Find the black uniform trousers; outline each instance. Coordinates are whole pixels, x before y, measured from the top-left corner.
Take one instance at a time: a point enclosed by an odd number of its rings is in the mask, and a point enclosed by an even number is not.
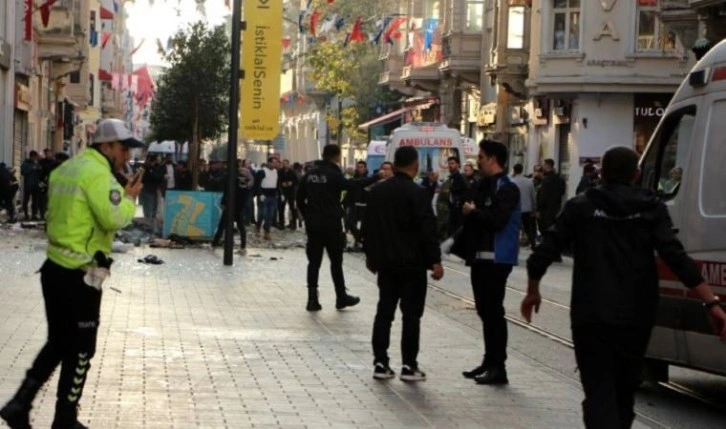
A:
[[[537,237],[536,229],[536,225],[535,220],[531,212],[522,212],[521,217],[522,229],[527,239],[527,242],[531,250],[535,248],[536,242],[536,235]]]
[[[306,254],[308,259],[307,276],[307,287],[313,289],[318,289],[319,272],[322,263],[323,251],[326,250],[330,262],[330,266],[331,274],[335,289],[336,297],[343,297],[346,293],[344,275],[342,265],[343,260],[344,236],[340,221],[336,221],[327,226],[312,225],[307,221],[306,226],[307,237]]]
[[[381,363],[388,365],[389,361],[388,350],[390,343],[390,332],[396,308],[400,304],[402,316],[402,331],[401,342],[402,364],[417,369],[417,356],[419,351],[420,335],[420,320],[423,315],[427,291],[426,268],[422,267],[417,269],[382,270],[378,272],[379,299],[373,328],[372,341],[374,356],[374,363]]]
[[[81,270],[70,270],[47,260],[41,269],[41,280],[48,326],[48,339],[28,371],[26,376],[44,384],[51,376],[56,367],[61,363],[61,371],[57,390],[56,421],[60,420],[57,412],[66,410],[70,420],[75,421],[75,411],[82,394],[90,366],[90,360],[95,355],[102,291],[87,285],[83,279],[85,272]]]
[[[483,324],[484,346],[485,352],[482,366],[486,368],[499,368],[504,369],[507,356],[506,352],[508,337],[507,323],[505,318],[504,301],[507,279],[512,270],[512,265],[506,264],[498,264],[488,260],[480,260],[473,263],[471,267],[471,280],[476,310]]]
[[[575,355],[585,396],[583,403],[584,422],[587,429],[629,429],[632,425],[635,415],[633,411],[635,392],[640,382],[640,376],[645,353],[651,333],[651,327],[620,326],[601,324],[574,325],[572,329]]]
[[[238,208],[233,215],[233,220],[240,234],[241,245],[240,246],[241,250],[246,248],[246,232],[244,214],[243,208]],[[227,210],[225,209],[222,213],[215,235],[213,239],[213,244],[219,244],[226,230],[226,222]]]
[[[290,218],[288,224],[292,229],[296,229],[297,225],[297,212],[295,196],[293,192],[284,192],[284,202],[282,197],[279,202],[278,210],[279,224],[280,228],[285,229],[285,217],[286,207],[289,207],[290,213]]]

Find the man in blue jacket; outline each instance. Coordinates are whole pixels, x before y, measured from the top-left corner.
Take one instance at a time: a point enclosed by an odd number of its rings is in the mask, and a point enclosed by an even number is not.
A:
[[[483,178],[477,182],[464,198],[462,209],[464,217],[462,226],[455,235],[452,252],[464,258],[471,269],[471,280],[477,312],[483,323],[485,354],[482,364],[470,371],[463,372],[464,377],[474,379],[479,384],[507,384],[508,380],[505,366],[507,339],[508,335],[503,304],[507,279],[518,259],[521,212],[519,189],[506,174],[508,152],[503,143],[483,139],[479,145],[478,162]]]

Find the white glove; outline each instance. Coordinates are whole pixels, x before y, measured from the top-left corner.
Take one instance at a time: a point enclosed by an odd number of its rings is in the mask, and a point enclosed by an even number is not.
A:
[[[447,255],[451,253],[451,247],[452,249],[454,243],[454,239],[452,238],[447,238],[442,244],[441,242],[440,248],[442,253]]]

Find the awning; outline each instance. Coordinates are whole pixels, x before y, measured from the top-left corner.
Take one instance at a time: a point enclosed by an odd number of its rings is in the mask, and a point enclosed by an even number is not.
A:
[[[401,119],[404,114],[410,111],[418,109],[424,109],[429,107],[434,104],[439,102],[436,100],[432,100],[425,102],[407,106],[397,110],[381,116],[358,126],[359,129],[364,130],[368,130],[371,126],[380,125],[392,122]]]
[[[103,20],[113,20],[114,18],[114,13],[103,7],[101,7],[100,10],[100,18]]]
[[[105,81],[110,82],[114,79],[113,78],[112,74],[107,71],[103,69],[99,69],[98,78],[101,81]]]

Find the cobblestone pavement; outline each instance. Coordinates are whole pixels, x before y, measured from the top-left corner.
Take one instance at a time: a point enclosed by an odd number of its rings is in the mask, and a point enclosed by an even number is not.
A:
[[[81,404],[80,419],[94,428],[560,428],[580,427],[580,387],[524,356],[513,352],[509,358],[510,385],[505,387],[479,387],[459,374],[480,360],[481,334],[447,316],[446,311],[473,312],[453,300],[451,306],[428,306],[422,324],[421,367],[428,372],[429,381],[408,385],[396,379],[381,383],[372,379],[370,336],[377,294],[373,277],[357,268],[346,270],[349,290],[363,298],[360,306],[337,312],[326,259],[321,272],[322,311],[313,315],[305,311],[305,251],[294,247],[287,249],[249,249],[248,257],[237,257],[235,267],[222,267],[222,250],[198,249],[177,250],[137,248],[133,254],[116,255],[117,262],[104,294],[98,349]],[[46,330],[38,277],[35,273],[43,260],[42,239],[0,239],[2,285],[0,289],[0,402],[8,400],[43,342]],[[33,410],[33,425],[48,428],[52,417],[56,377],[41,392]],[[399,341],[400,323],[394,323],[391,354],[395,371],[400,365]],[[138,263],[138,258],[152,252],[167,262],[157,266]],[[430,291],[432,301],[451,298]]]

